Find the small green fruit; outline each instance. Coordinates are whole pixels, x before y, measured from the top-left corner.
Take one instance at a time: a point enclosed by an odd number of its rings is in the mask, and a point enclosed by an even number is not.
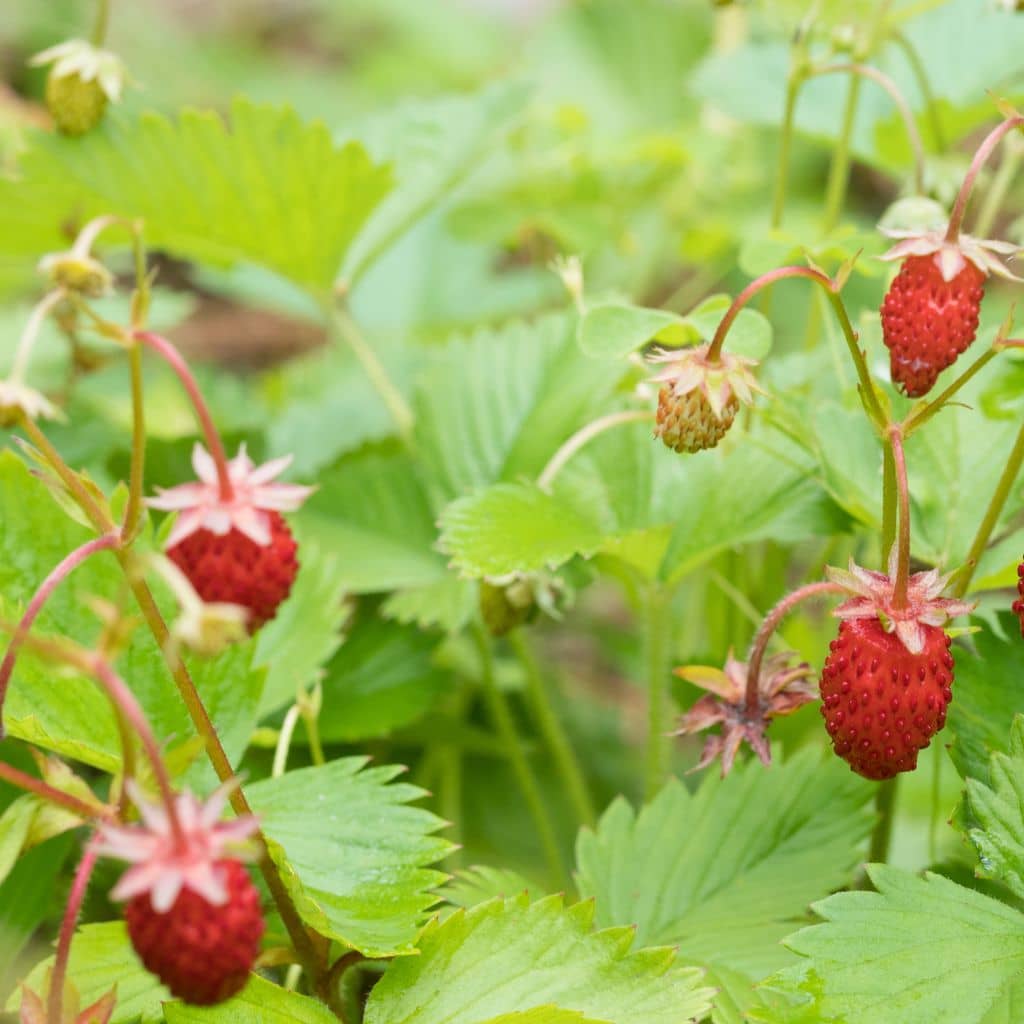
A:
[[[60,133],[71,136],[81,136],[93,129],[101,120],[108,102],[108,97],[97,79],[83,80],[78,73],[57,75],[54,68],[47,78],[45,93],[46,105]]]

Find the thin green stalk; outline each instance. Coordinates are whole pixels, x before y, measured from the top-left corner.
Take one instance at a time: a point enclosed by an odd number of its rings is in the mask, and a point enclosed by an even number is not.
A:
[[[924,64],[917,51],[903,31],[898,30],[892,33],[891,38],[903,51],[914,75],[926,105],[934,145],[940,153],[948,149],[936,100]]]
[[[137,534],[142,515],[146,440],[142,372],[141,347],[140,343],[134,343],[129,352],[129,360],[131,387],[133,424],[129,476],[129,495],[122,528],[122,536],[127,543]]]
[[[966,593],[979,562],[1019,473],[1024,457],[1024,425],[1022,425],[991,500],[966,558],[964,567],[959,576],[954,587],[954,594],[960,598]]]
[[[868,863],[885,863],[888,859],[894,822],[897,790],[897,777],[880,782],[876,794],[876,809],[879,816],[871,837],[868,858]]]
[[[882,523],[882,559],[884,564],[896,539],[897,521],[897,489],[896,468],[892,450],[889,445],[885,445],[883,449]]]
[[[353,319],[345,309],[334,308],[333,319],[339,334],[353,351],[393,418],[399,435],[406,444],[411,443],[414,420],[413,412]]]
[[[508,704],[496,681],[490,639],[481,627],[477,626],[473,631],[481,661],[481,681],[490,712],[535,826],[550,873],[561,884],[567,884],[568,880],[556,836],[543,802],[542,796],[527,759]]]
[[[581,768],[570,741],[553,707],[548,689],[536,658],[521,630],[514,630],[508,639],[524,670],[527,686],[527,696],[535,719],[552,756],[580,824],[593,825],[596,819],[596,812]]]
[[[850,141],[858,107],[862,80],[859,76],[851,76],[840,131],[833,154],[826,190],[823,231],[826,235],[836,226],[842,211],[848,185],[850,166]]]
[[[652,584],[645,595],[644,618],[644,647],[648,694],[648,727],[645,784],[646,800],[652,799],[664,784],[669,774],[671,749],[670,724],[668,718],[670,711],[669,691],[671,651],[669,642],[670,632],[670,594],[657,584]]]
[[[97,8],[91,38],[92,45],[101,48],[106,38],[109,21],[110,7],[110,0],[97,0]]]
[[[311,761],[314,766],[323,766],[326,762],[321,737],[319,731],[318,716],[307,709],[300,708],[307,739]]]
[[[895,471],[897,499],[899,513],[897,539],[897,565],[893,593],[894,608],[905,608],[908,595],[911,532],[910,517],[909,485],[901,430],[896,424],[889,428],[889,444],[891,449]]]
[[[462,845],[463,768],[462,754],[457,744],[449,742],[441,749],[438,773],[439,783],[439,807],[441,815],[451,826],[444,834],[456,844]],[[453,867],[458,866],[458,850],[446,862]]]
[[[781,131],[779,154],[773,199],[771,222],[772,229],[778,229],[782,226],[788,183],[793,130],[796,102],[806,76],[792,67],[787,80],[786,96]]]
[[[986,238],[991,230],[1003,202],[1010,188],[1016,181],[1024,156],[1024,146],[1017,137],[1013,136],[1005,143],[1003,157],[991,185],[986,194],[972,233],[979,237]]]
[[[903,425],[903,436],[908,437],[939,412],[958,391],[964,386],[999,353],[1000,349],[995,346],[988,350],[936,398],[926,403],[922,402],[911,411]]]

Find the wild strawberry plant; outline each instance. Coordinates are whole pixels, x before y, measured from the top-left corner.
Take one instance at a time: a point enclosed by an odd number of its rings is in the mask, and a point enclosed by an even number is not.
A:
[[[759,1021],[763,1024],[976,1024],[1016,1020],[1024,997],[1024,622],[1019,339],[1014,323],[1024,118],[1017,112],[1024,19],[1010,3],[704,5],[698,1],[513,5],[522,19],[503,22],[481,5],[311,4],[291,27],[266,11],[192,26],[159,4],[97,4],[90,39],[75,38],[89,12],[15,2],[5,51],[18,54],[0,147],[0,320],[9,343],[0,391],[0,629],[0,999],[22,1024],[292,1020],[378,1024]],[[352,42],[351,67],[331,70],[328,40]],[[286,52],[298,37],[308,53],[301,87]]]

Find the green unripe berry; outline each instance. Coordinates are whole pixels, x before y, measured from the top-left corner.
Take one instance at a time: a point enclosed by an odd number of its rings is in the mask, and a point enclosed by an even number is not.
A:
[[[109,99],[97,79],[83,80],[77,72],[58,76],[52,70],[47,79],[45,90],[46,105],[59,131],[65,135],[78,136],[86,134],[101,121]]]

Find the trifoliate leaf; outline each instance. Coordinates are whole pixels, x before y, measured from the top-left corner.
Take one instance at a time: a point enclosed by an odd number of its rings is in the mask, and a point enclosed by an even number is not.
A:
[[[577,843],[578,886],[582,895],[595,897],[599,925],[636,925],[639,943],[677,946],[686,962],[722,966],[758,979],[788,960],[780,942],[806,914],[808,905],[849,880],[873,821],[868,808],[872,789],[830,754],[824,761],[816,750],[807,750],[767,769],[753,758],[723,779],[709,771],[695,792],[673,780],[638,813],[621,796],[606,811],[594,831],[582,830]]]
[[[874,865],[867,869],[877,892],[845,892],[830,897],[813,908],[826,922],[795,933],[786,944],[809,962],[770,978],[769,987],[811,998],[797,1019],[848,1024],[1001,1024],[1015,1020],[1024,1001],[1024,914],[931,872],[922,878],[889,866]]]
[[[427,867],[445,856],[452,845],[434,834],[444,823],[430,812],[407,804],[425,795],[422,789],[406,784],[390,782],[403,769],[390,765],[364,769],[366,758],[351,757],[254,783],[245,790],[271,844],[271,850],[302,918],[316,930],[372,957],[414,952],[416,934],[426,910],[437,900],[430,893],[446,876]]]
[[[525,1011],[549,1007],[582,1013],[586,1018],[620,1024],[683,1024],[708,1010],[710,991],[700,987],[700,971],[676,965],[674,951],[665,948],[630,951],[633,935],[628,927],[593,931],[593,904],[586,902],[567,909],[558,895],[530,904],[526,895],[506,900],[494,900],[467,911],[459,910],[442,923],[433,920],[419,937],[420,956],[395,960],[372,992],[366,1008],[365,1024],[483,1024]]]

